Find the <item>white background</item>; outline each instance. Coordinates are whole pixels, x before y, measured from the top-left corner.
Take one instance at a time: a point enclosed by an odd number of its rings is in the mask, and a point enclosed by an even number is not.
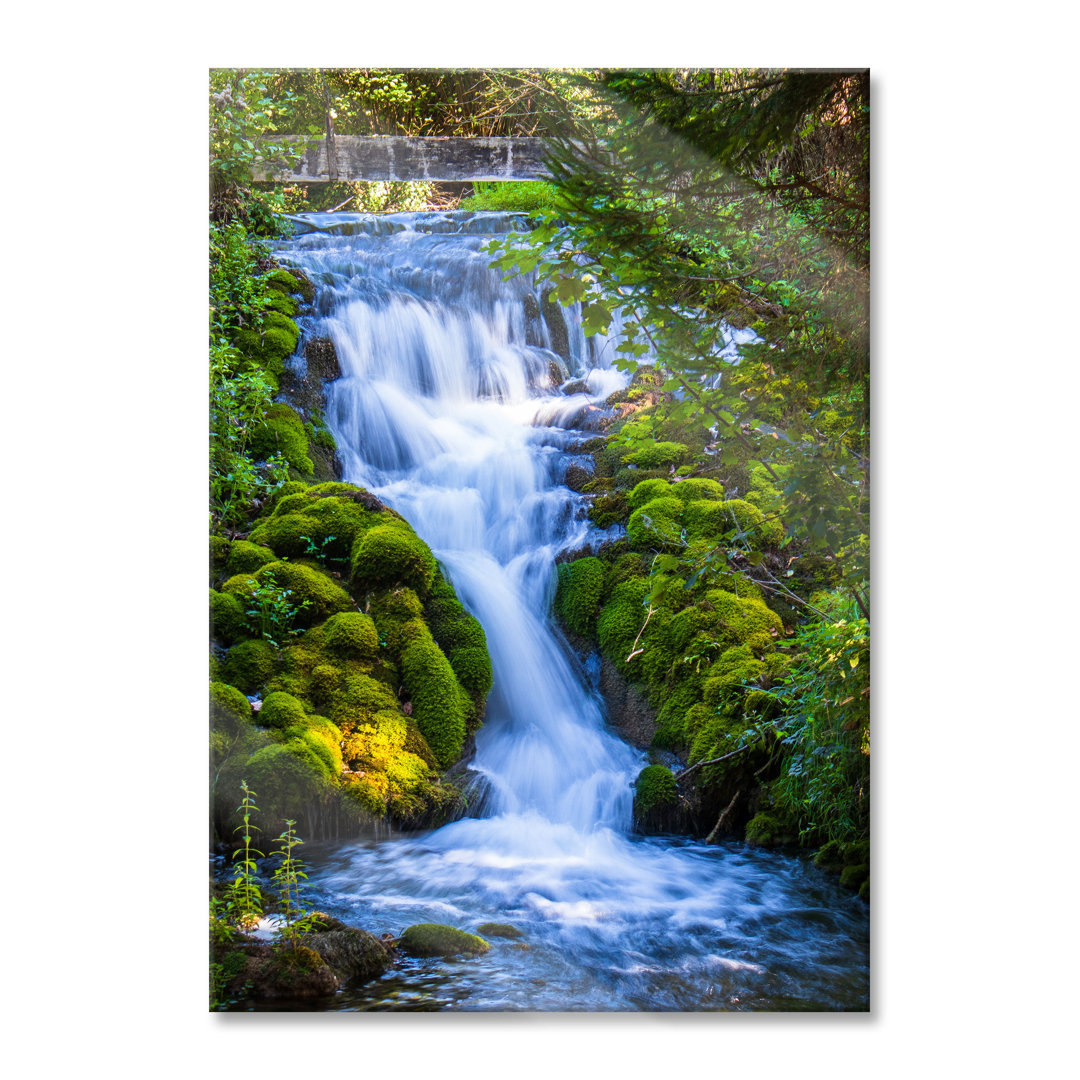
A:
[[[1075,96],[1067,80],[1077,35],[1066,6],[740,4],[571,4],[527,5],[323,4],[39,6],[10,16],[6,92],[5,579],[6,866],[3,908],[9,1058],[21,1078],[86,1072],[117,1077],[343,1075],[351,1077],[625,1076],[1061,1076],[1070,1068],[1065,1009],[1075,1002],[1075,698],[1072,656],[1076,340]],[[870,1016],[663,1015],[486,1016],[206,1015],[205,866],[205,79],[208,66],[587,66],[870,66],[873,106],[874,609],[875,816],[873,1010]]]

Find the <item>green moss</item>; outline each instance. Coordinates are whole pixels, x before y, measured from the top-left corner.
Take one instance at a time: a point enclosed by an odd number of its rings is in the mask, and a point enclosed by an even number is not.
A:
[[[296,300],[285,293],[275,292],[270,294],[268,305],[268,310],[278,312],[291,318],[297,314],[299,305]]]
[[[870,901],[870,879],[868,875],[858,888],[858,896],[865,901]]]
[[[284,371],[284,360],[296,350],[299,339],[299,329],[294,321],[281,313],[270,311],[264,317],[262,330],[245,329],[238,332],[233,339],[235,347],[256,361],[270,373],[279,377]]]
[[[664,545],[678,543],[682,532],[681,520],[684,508],[682,502],[675,498],[665,496],[652,499],[631,514],[627,527],[628,537],[632,543],[641,546]]]
[[[209,539],[210,580],[214,581],[223,573],[231,545],[224,537],[211,535]]]
[[[314,667],[311,673],[309,681],[309,693],[312,700],[318,705],[326,705],[332,702],[339,691],[341,684],[341,676],[337,668],[329,664],[321,664]]]
[[[643,818],[654,810],[667,808],[676,804],[678,799],[676,782],[671,770],[659,764],[646,766],[639,774],[635,784],[634,813],[636,818]]]
[[[280,557],[300,557],[307,553],[312,541],[318,546],[326,537],[327,531],[324,525],[313,518],[302,514],[291,514],[279,517],[275,514],[259,523],[249,536],[256,545],[267,545]]]
[[[231,644],[245,636],[247,618],[244,606],[236,595],[224,593],[219,593],[211,589],[209,602],[210,610],[210,636],[225,645]]]
[[[411,955],[423,957],[432,956],[480,955],[488,951],[490,947],[489,943],[482,938],[450,926],[439,924],[417,924],[407,928],[398,942],[398,948]]]
[[[448,660],[422,624],[415,622],[407,625],[411,633],[403,633],[404,646],[401,659],[403,684],[412,701],[414,720],[441,766],[445,769],[460,756],[466,733],[466,722],[470,709],[468,700],[460,686]]]
[[[623,457],[624,463],[646,469],[657,469],[680,465],[687,460],[690,453],[689,449],[686,445],[676,442],[656,442],[633,451]]]
[[[672,485],[665,479],[661,478],[655,478],[642,481],[636,484],[633,489],[627,497],[627,502],[632,510],[637,510],[654,499],[673,495]]]
[[[275,654],[273,648],[264,640],[247,640],[233,646],[229,651],[222,666],[222,674],[226,682],[238,688],[246,694],[254,694],[273,676],[275,669]]]
[[[309,453],[308,438],[301,417],[287,404],[274,404],[267,408],[263,422],[254,429],[250,442],[250,452],[257,458],[266,458],[275,453],[281,454],[289,464],[303,474],[312,474],[313,466]]]
[[[276,562],[265,566],[255,575],[260,584],[266,581],[269,575],[280,588],[291,591],[290,602],[296,606],[307,599],[309,606],[296,614],[295,625],[299,627],[311,626],[338,612],[354,610],[356,606],[347,592],[326,573],[316,567],[296,562]]]
[[[209,690],[211,727],[224,730],[232,734],[244,726],[250,725],[252,712],[248,699],[239,689],[221,682],[211,682]]]
[[[427,545],[405,523],[377,526],[358,538],[353,547],[351,561],[353,591],[362,593],[381,585],[400,584],[410,587],[421,597],[426,596],[434,580],[436,569],[436,562]]]
[[[669,493],[684,502],[709,501],[722,501],[724,497],[724,489],[722,484],[716,480],[704,478],[688,478],[670,486]]]
[[[864,881],[868,880],[870,872],[870,866],[866,863],[855,865],[850,865],[845,867],[840,876],[840,883],[842,887],[858,890]]]
[[[767,812],[760,812],[747,823],[745,836],[746,842],[754,846],[769,847],[789,846],[798,842],[798,831],[796,827]]]
[[[322,771],[326,779],[334,779],[340,775],[343,767],[343,760],[341,748],[319,731],[308,729],[289,729],[284,733],[286,737],[283,744],[292,753],[300,759]]]
[[[236,540],[231,546],[225,566],[226,575],[233,576],[245,573],[253,573],[267,563],[275,561],[276,556],[271,549],[246,540]]]
[[[648,580],[634,577],[619,585],[613,590],[610,600],[604,606],[597,621],[597,636],[601,649],[605,655],[612,659],[619,671],[625,675],[630,673],[625,659],[646,618],[646,609],[643,602],[648,592]]]
[[[630,509],[625,498],[618,492],[597,497],[591,502],[588,513],[589,518],[598,529],[606,529],[617,523],[621,523],[626,519]]]
[[[490,691],[493,680],[493,672],[490,658],[486,649],[473,647],[455,650],[449,654],[449,661],[460,684],[467,692],[484,696]]]
[[[249,758],[244,767],[248,784],[259,794],[259,806],[266,820],[274,811],[291,810],[301,801],[325,791],[329,777],[325,764],[308,747],[297,753],[284,745],[275,743],[258,750]]]
[[[771,647],[774,640],[782,638],[783,624],[780,617],[759,600],[749,596],[738,596],[722,590],[710,590],[706,595],[706,601],[714,609],[719,629],[719,639],[726,645],[745,644],[759,652]]]
[[[587,637],[593,637],[596,632],[596,621],[600,611],[606,575],[604,564],[595,556],[588,556],[557,566],[557,586],[554,604],[554,612],[567,628],[574,633]]]
[[[326,648],[341,657],[367,660],[374,658],[378,652],[378,635],[375,624],[369,616],[357,611],[339,613],[328,620],[325,626],[326,636]]]
[[[284,692],[272,692],[267,695],[258,714],[259,725],[282,730],[298,725],[306,727],[307,713],[302,703],[296,697]]]
[[[745,500],[733,499],[722,502],[710,500],[699,500],[688,504],[683,519],[689,536],[694,539],[710,540],[729,532],[735,531],[746,534],[750,542],[768,547],[775,547],[782,542],[784,535],[783,527],[775,519],[766,519],[760,509]]]
[[[510,939],[520,939],[523,935],[521,930],[510,924],[506,924],[491,922],[487,922],[477,927],[478,934],[488,937],[494,937]]]
[[[305,302],[310,303],[314,300],[314,288],[311,282],[301,270],[292,271],[284,267],[270,272],[264,280],[271,290],[288,294],[299,294]]]
[[[844,866],[843,845],[839,840],[830,840],[817,853],[814,858],[814,864],[825,871],[833,873],[840,873]]]
[[[736,646],[726,650],[710,669],[703,690],[704,701],[711,705],[721,704],[726,697],[733,694],[740,700],[745,696],[745,685],[755,683],[761,676],[764,669],[763,663],[755,657],[748,646]]]
[[[424,617],[424,608],[416,594],[411,588],[401,587],[396,589],[380,590],[370,595],[368,603],[368,610],[375,623],[380,640],[395,657],[399,654],[401,644],[400,637],[401,628],[408,622]]]

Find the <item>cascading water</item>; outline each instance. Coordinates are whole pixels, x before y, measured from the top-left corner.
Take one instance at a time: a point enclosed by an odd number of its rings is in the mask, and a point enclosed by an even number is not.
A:
[[[482,248],[486,236],[517,227],[515,214],[305,215],[306,232],[280,245],[279,260],[302,267],[317,284],[317,312],[307,332],[334,340],[343,376],[328,387],[326,417],[337,439],[345,480],[365,486],[404,515],[433,550],[465,605],[485,626],[495,679],[471,767],[484,781],[483,817],[465,818],[419,838],[343,847],[321,854],[310,879],[319,906],[361,926],[398,932],[415,921],[447,922],[469,930],[486,921],[509,922],[525,932],[528,948],[502,942],[476,962],[410,961],[379,982],[335,998],[335,1008],[626,1009],[866,1008],[867,1004],[867,930],[864,906],[800,860],[736,846],[710,846],[631,835],[632,783],[645,757],[605,729],[601,706],[551,623],[549,612],[555,555],[594,540],[579,496],[561,483],[582,433],[573,426],[627,378],[611,367],[612,341],[583,337],[577,311],[550,326],[527,278],[502,282]]]

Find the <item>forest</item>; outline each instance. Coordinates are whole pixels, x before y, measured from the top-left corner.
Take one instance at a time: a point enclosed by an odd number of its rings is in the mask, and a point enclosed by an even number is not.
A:
[[[867,1010],[870,865],[870,83],[866,70],[532,70],[212,69],[209,82],[210,1009],[215,1010]],[[286,175],[307,146],[344,135],[543,139],[547,176],[529,181],[346,180],[294,183]]]

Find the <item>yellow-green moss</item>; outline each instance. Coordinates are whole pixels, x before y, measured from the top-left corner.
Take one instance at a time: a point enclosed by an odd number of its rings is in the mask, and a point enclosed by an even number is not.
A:
[[[477,934],[489,937],[495,937],[515,940],[520,939],[523,935],[522,931],[513,925],[491,922],[486,922],[477,927]]]
[[[745,840],[751,845],[765,847],[778,847],[792,845],[798,843],[798,830],[796,826],[771,813],[761,811],[746,824]]]
[[[298,724],[306,727],[307,713],[302,703],[293,695],[283,692],[272,692],[267,695],[258,714],[259,724],[266,727],[284,730]]]
[[[252,712],[250,703],[245,695],[237,688],[221,682],[211,682],[209,690],[211,727],[222,729],[233,734],[243,726],[250,724]]]
[[[299,339],[299,329],[294,321],[281,313],[270,311],[263,316],[263,325],[260,330],[248,329],[240,330],[234,337],[234,344],[239,351],[252,358],[271,374],[279,377],[284,371],[284,360],[296,350]]]
[[[646,619],[646,608],[643,602],[648,592],[648,580],[634,577],[616,586],[609,600],[604,606],[597,620],[597,637],[603,653],[612,659],[619,671],[624,675],[629,673],[626,658],[636,637]]]
[[[652,443],[624,455],[623,459],[626,464],[633,465],[645,469],[653,469],[666,468],[682,464],[690,456],[690,449],[682,443],[668,441]]]

